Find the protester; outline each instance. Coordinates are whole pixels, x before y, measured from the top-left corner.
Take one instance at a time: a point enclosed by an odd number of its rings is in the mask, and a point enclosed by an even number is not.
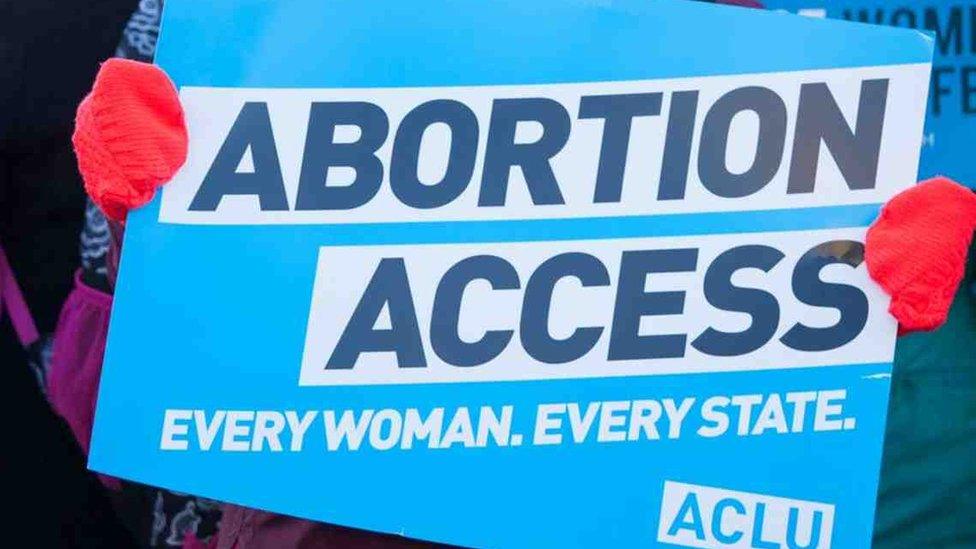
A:
[[[88,97],[79,106],[74,143],[86,190],[94,202],[89,204],[82,239],[82,266],[75,278],[75,287],[62,310],[48,380],[51,405],[66,419],[83,450],[87,453],[94,414],[94,406],[104,350],[124,217],[128,210],[151,199],[157,186],[169,180],[186,158],[186,136],[181,109],[174,88],[163,72],[145,63],[152,60],[159,31],[162,2],[142,0],[127,24],[115,58],[104,64]],[[103,482],[117,493],[118,506],[129,512],[129,525],[148,546],[218,547],[243,549],[269,547],[413,547],[425,545],[411,540],[277,515],[230,505],[221,505],[203,498],[125,483],[103,476]]]

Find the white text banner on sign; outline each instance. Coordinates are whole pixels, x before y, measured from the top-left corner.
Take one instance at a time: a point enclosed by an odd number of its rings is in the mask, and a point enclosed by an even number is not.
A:
[[[212,224],[340,223],[569,218],[810,207],[828,205],[876,203],[915,182],[928,65],[910,65],[665,80],[521,86],[303,90],[210,88],[181,89],[191,135],[190,158],[174,180],[165,187],[159,219],[167,223]]]
[[[301,385],[353,385],[530,380],[721,372],[891,362],[895,321],[886,313],[888,297],[869,279],[863,264],[863,229],[683,237],[499,244],[328,247],[320,248],[300,380]],[[375,352],[376,330],[391,330],[394,341],[383,345],[385,352]]]

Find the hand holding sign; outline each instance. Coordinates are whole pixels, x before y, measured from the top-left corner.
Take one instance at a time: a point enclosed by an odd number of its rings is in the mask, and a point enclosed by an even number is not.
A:
[[[143,205],[153,197],[157,187],[169,181],[185,161],[187,152],[187,133],[182,109],[175,89],[166,74],[156,66],[129,60],[113,58],[103,62],[91,91],[79,106],[73,142],[87,193],[112,220],[123,221],[129,210]]]
[[[943,325],[962,278],[966,263],[966,258],[976,225],[976,195],[970,190],[945,178],[935,178],[899,194],[886,204],[877,220],[868,232],[866,242],[866,258],[870,275],[893,297],[890,312],[898,319],[900,333],[919,330],[931,330]]]

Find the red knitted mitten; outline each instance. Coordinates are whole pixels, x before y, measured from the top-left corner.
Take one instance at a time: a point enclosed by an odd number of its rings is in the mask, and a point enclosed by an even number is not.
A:
[[[921,183],[900,193],[889,201],[867,233],[865,257],[870,275],[892,298],[889,312],[899,321],[899,334],[920,330],[932,330],[944,323],[954,296],[963,276],[967,254],[976,223],[976,195],[968,189],[944,177],[939,177]]]
[[[187,135],[183,113],[176,90],[166,74],[154,65],[123,59],[110,59],[101,66],[92,90],[78,107],[73,143],[87,193],[109,218],[122,221],[130,209],[141,206],[152,199],[157,187],[171,179],[184,162],[187,154]]]

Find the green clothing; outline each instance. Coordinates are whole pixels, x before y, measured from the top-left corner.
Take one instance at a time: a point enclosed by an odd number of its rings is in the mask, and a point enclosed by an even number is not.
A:
[[[900,337],[896,350],[875,527],[874,547],[886,549],[899,548],[976,548],[976,246],[972,246],[966,275],[944,326],[935,332]]]

